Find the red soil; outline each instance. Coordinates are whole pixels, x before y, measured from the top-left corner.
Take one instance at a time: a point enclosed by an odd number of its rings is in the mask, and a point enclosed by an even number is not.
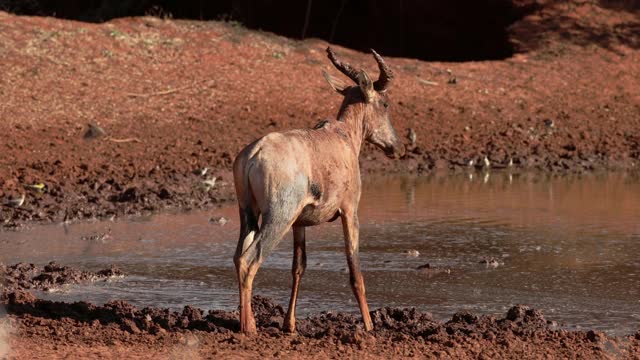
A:
[[[48,188],[44,195],[30,193],[21,209],[2,208],[0,215],[4,228],[30,221],[60,221],[64,219],[119,216],[160,210],[167,207],[202,208],[234,197],[229,172],[233,157],[245,144],[270,131],[313,126],[318,120],[336,115],[340,100],[319,74],[323,67],[334,73],[325,55],[326,41],[294,41],[220,22],[168,21],[148,17],[119,19],[101,25],[36,17],[21,17],[0,13],[0,39],[1,69],[0,142],[0,199],[24,192],[23,185],[43,182]],[[542,169],[554,171],[581,171],[605,168],[637,169],[640,156],[640,76],[638,14],[586,4],[564,3],[546,6],[512,26],[513,40],[524,52],[503,61],[452,63],[430,63],[409,59],[391,58],[387,60],[398,76],[391,90],[393,123],[401,135],[412,127],[417,134],[417,147],[401,161],[391,162],[372,147],[365,147],[361,162],[364,170],[416,172],[443,168],[458,169],[487,156],[495,167],[505,166],[512,159],[517,169]],[[337,48],[341,57],[376,74],[375,63],[370,55]],[[222,178],[216,189],[206,193],[199,188],[202,178],[191,172],[202,167],[212,168],[211,174]],[[134,138],[140,141],[116,142],[104,138],[84,140],[88,122],[98,123],[112,139]]]

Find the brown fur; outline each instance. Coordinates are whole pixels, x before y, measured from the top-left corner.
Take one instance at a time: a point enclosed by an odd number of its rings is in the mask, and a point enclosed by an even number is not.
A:
[[[389,120],[389,99],[384,91],[393,76],[380,57],[373,52],[384,76],[374,84],[382,91],[374,90],[374,85],[364,71],[357,73],[350,66],[347,73],[340,67],[349,66],[335,60],[335,55],[328,49],[332,61],[336,67],[358,82],[358,86],[343,88],[335,85],[327,75],[327,79],[335,90],[345,96],[337,118],[313,129],[293,130],[268,134],[244,148],[234,161],[234,179],[239,205],[241,224],[240,236],[234,260],[239,281],[240,303],[240,326],[242,332],[251,333],[256,331],[251,305],[252,283],[258,268],[290,228],[293,228],[294,240],[293,282],[291,300],[284,325],[286,331],[295,331],[295,307],[300,279],[306,266],[305,227],[321,224],[341,217],[343,225],[346,251],[351,277],[351,285],[360,307],[366,330],[372,329],[358,257],[358,221],[357,212],[361,186],[358,158],[363,141],[369,141],[383,149],[388,156],[402,155],[404,150]]]

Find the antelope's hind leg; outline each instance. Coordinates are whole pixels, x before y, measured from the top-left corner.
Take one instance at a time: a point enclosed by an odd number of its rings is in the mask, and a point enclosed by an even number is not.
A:
[[[256,234],[259,230],[258,225],[258,217],[254,210],[249,207],[244,209],[240,207],[239,212],[241,224],[240,229],[240,234],[234,258],[239,285],[240,307],[240,327],[242,332],[256,332],[255,320],[252,313],[250,304],[251,300],[250,291],[247,295],[247,286],[246,281],[249,277],[249,270],[246,261],[241,261],[241,257],[244,251],[255,239]],[[248,285],[250,290],[251,284]]]
[[[293,226],[293,231],[294,249],[293,254],[292,275],[293,279],[291,297],[287,314],[285,318],[283,327],[286,332],[295,333],[295,309],[298,295],[298,291],[301,278],[306,268],[306,260],[305,228],[301,226]]]
[[[238,276],[240,296],[240,330],[244,333],[254,333],[257,331],[254,317],[252,312],[251,305],[252,291],[253,281],[260,266],[291,227],[300,210],[296,208],[294,209],[279,209],[276,217],[272,216],[273,211],[262,213],[262,221],[259,229],[256,234],[250,231],[248,235],[240,240],[234,258]]]

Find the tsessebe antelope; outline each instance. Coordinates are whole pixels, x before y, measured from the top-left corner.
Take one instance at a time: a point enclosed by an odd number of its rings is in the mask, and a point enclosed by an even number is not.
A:
[[[403,156],[405,150],[390,121],[389,110],[390,101],[386,92],[394,75],[376,51],[371,50],[380,70],[379,79],[373,82],[366,73],[338,60],[331,49],[327,48],[328,57],[336,68],[355,82],[358,86],[341,86],[324,71],[325,77],[333,89],[344,97],[337,118],[314,128],[271,133],[246,146],[236,158],[233,167],[241,224],[239,240],[234,258],[239,283],[240,301],[240,327],[242,332],[249,333],[257,332],[251,306],[252,284],[259,267],[291,227],[293,229],[294,251],[292,271],[293,279],[291,298],[284,324],[285,331],[295,332],[295,308],[299,283],[306,266],[305,227],[335,220],[339,217],[342,221],[351,286],[360,308],[366,330],[372,330],[372,324],[365,295],[365,288],[358,257],[359,241],[358,205],[361,193],[361,183],[358,158],[364,140],[377,145],[391,158]]]

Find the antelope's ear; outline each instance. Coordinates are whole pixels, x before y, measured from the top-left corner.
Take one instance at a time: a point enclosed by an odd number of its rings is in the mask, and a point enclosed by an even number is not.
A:
[[[333,89],[337,92],[342,95],[345,95],[346,91],[347,85],[338,79],[333,77],[330,75],[324,70],[322,70],[323,75],[326,80]]]
[[[362,92],[367,103],[371,102],[374,96],[374,92],[375,92],[373,83],[365,71],[361,70],[357,76],[358,80],[358,84]]]

